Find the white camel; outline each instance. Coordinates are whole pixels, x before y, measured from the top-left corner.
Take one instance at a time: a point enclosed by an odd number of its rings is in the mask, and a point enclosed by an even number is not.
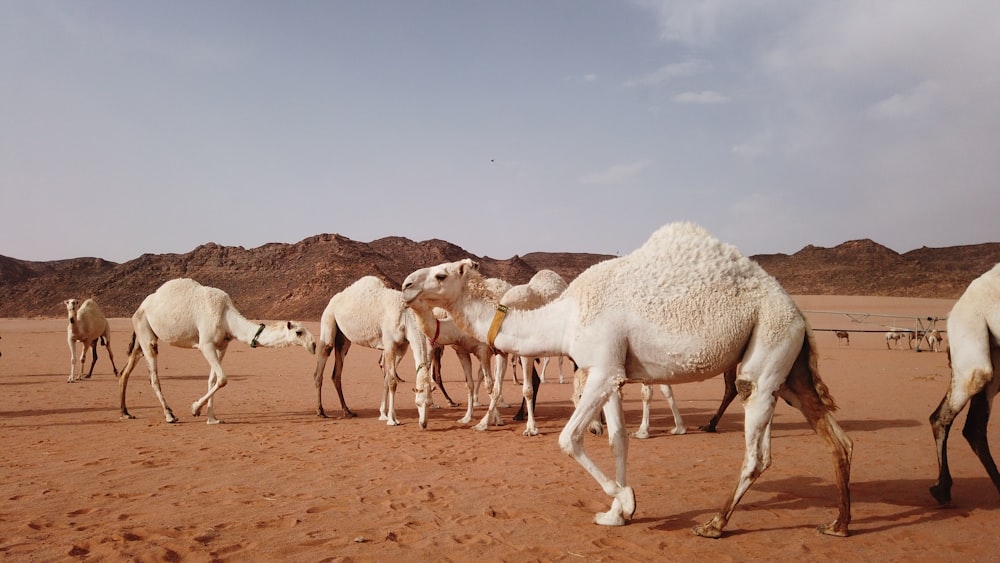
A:
[[[421,303],[413,303],[410,308],[417,326],[429,340],[429,346],[435,358],[440,356],[438,350],[445,346],[451,346],[456,352],[465,374],[467,393],[467,407],[465,415],[457,421],[464,424],[471,422],[473,415],[477,379],[490,378],[488,371],[494,356],[488,345],[470,336],[457,327],[445,310],[423,306]],[[426,428],[428,412],[431,401],[417,402],[418,414],[418,423],[421,428]],[[471,358],[472,354],[476,356],[480,363],[479,378],[473,374]],[[440,367],[431,367],[432,378]],[[418,374],[418,382],[422,379]]]
[[[207,393],[191,405],[192,416],[199,416],[202,408],[206,407],[208,425],[221,423],[214,413],[214,397],[217,391],[227,385],[227,377],[221,365],[231,340],[237,340],[255,348],[259,346],[277,348],[299,344],[311,353],[315,353],[315,342],[312,334],[300,324],[292,321],[267,324],[250,322],[237,310],[228,294],[220,289],[204,286],[192,279],[181,278],[168,281],[146,297],[132,316],[133,333],[128,352],[129,357],[119,379],[121,418],[135,418],[127,411],[125,398],[129,376],[141,356],[145,355],[152,387],[160,403],[167,423],[179,421],[166,402],[160,387],[157,365],[158,345],[160,340],[178,348],[197,348],[205,357],[210,367]]]
[[[950,385],[943,399],[930,418],[937,449],[939,475],[937,483],[930,488],[930,492],[940,504],[950,504],[952,483],[947,454],[947,441],[953,421],[968,402],[970,406],[962,433],[983,465],[995,487],[1000,491],[1000,476],[990,451],[987,434],[992,402],[1000,387],[1000,378],[996,378],[996,368],[1000,363],[1000,263],[971,282],[947,317],[947,332],[950,343],[948,351],[952,375]]]
[[[115,374],[117,377],[118,371],[115,365],[111,348],[110,327],[98,304],[92,299],[87,299],[81,303],[76,299],[69,299],[64,301],[68,314],[67,340],[71,351],[71,372],[67,381],[71,383],[80,379],[89,379],[92,375],[97,359],[97,349],[98,341],[105,346]],[[75,369],[77,361],[77,342],[82,342],[82,353],[80,357],[80,377],[76,378]],[[83,375],[84,367],[88,348],[92,349],[92,363],[87,374]]]
[[[928,332],[925,337],[928,343],[930,349],[935,352],[939,352],[941,348],[942,339],[941,335],[939,331],[935,329]]]
[[[893,347],[897,348],[901,346],[901,341],[903,334],[899,332],[895,331],[888,331],[885,333],[885,337],[887,349],[891,349]],[[892,346],[889,344],[892,343]]]
[[[412,343],[417,372],[429,368],[429,351],[426,340],[412,321],[408,321],[401,292],[388,287],[376,276],[364,276],[331,298],[322,315],[318,348],[319,352],[314,377],[317,394],[317,416],[326,417],[322,402],[323,373],[330,353],[334,353],[334,366],[332,377],[345,418],[357,416],[347,407],[342,388],[344,359],[352,343],[382,351],[383,357],[380,363],[383,374],[383,389],[379,418],[391,427],[400,424],[396,415],[394,398],[398,380],[397,365]]]
[[[846,537],[850,520],[849,471],[853,444],[831,415],[836,406],[817,372],[815,344],[804,316],[776,280],[730,245],[723,244],[697,225],[682,223],[661,227],[641,248],[626,256],[596,264],[578,276],[557,300],[539,309],[524,311],[498,309],[499,303],[485,292],[474,262],[466,260],[418,270],[406,278],[402,289],[407,302],[418,300],[447,309],[461,328],[499,349],[526,356],[567,355],[589,374],[579,403],[558,440],[563,451],[575,458],[614,500],[609,511],[597,514],[595,521],[603,525],[622,525],[636,512],[635,496],[626,475],[628,445],[620,389],[625,382],[678,383],[708,378],[739,364],[737,386],[745,411],[746,451],[738,484],[717,515],[693,531],[702,536],[719,538],[735,507],[749,487],[771,463],[770,448],[771,423],[777,396],[799,409],[832,451],[840,500],[837,520],[818,528],[822,533]],[[585,453],[583,441],[587,427],[602,407],[607,418],[616,476],[610,480]]]
[[[511,287],[500,300],[500,306],[524,311],[537,309],[557,299],[568,288],[565,281],[557,272],[544,269],[535,273],[526,284]],[[534,415],[534,406],[535,400],[532,373],[535,357],[519,354],[523,377],[522,392],[527,417],[526,426],[523,434],[527,436],[539,435]],[[475,429],[484,431],[487,427],[487,421],[493,418],[498,406],[498,398],[502,396],[502,384],[506,367],[505,361],[494,379],[494,391],[491,395],[491,402],[486,415]]]

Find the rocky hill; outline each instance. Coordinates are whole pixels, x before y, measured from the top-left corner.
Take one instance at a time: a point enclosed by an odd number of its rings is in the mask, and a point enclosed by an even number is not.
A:
[[[145,296],[169,279],[186,276],[229,292],[242,312],[249,318],[318,320],[330,297],[363,275],[375,275],[397,289],[407,274],[421,267],[469,257],[478,260],[485,275],[505,278],[513,284],[525,283],[538,269],[550,268],[570,280],[591,265],[613,257],[607,255],[574,253],[533,253],[502,260],[475,256],[456,245],[440,240],[416,242],[400,237],[387,237],[364,244],[336,234],[323,234],[292,244],[274,243],[251,249],[206,243],[185,254],[147,254],[119,265],[99,258],[81,258],[44,262],[33,262],[0,256],[0,317],[55,317],[64,315],[63,299],[95,297],[108,317],[129,317]],[[849,241],[833,248],[806,247],[796,253],[752,256],[792,294],[875,295],[940,298],[957,298],[970,281],[1000,261],[1000,242],[948,248],[922,248],[901,255],[870,240]]]

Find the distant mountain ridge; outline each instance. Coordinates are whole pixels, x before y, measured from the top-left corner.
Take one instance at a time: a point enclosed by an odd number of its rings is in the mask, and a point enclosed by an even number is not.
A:
[[[95,297],[108,317],[129,317],[142,300],[166,280],[186,276],[227,291],[248,318],[318,320],[330,297],[363,275],[375,275],[397,289],[406,275],[418,268],[464,258],[477,259],[486,275],[504,278],[514,284],[524,283],[539,269],[553,269],[569,281],[591,265],[614,257],[602,254],[537,252],[502,260],[476,256],[454,244],[436,239],[419,242],[392,235],[365,244],[337,234],[320,234],[295,243],[270,243],[253,249],[206,243],[185,254],[147,254],[120,264],[97,258],[78,258],[34,263],[0,255],[0,317],[56,317],[64,314],[63,299]],[[1000,242],[943,248],[923,248],[900,254],[869,239],[850,241],[829,249],[810,245],[791,255],[775,254],[751,256],[792,294],[900,296],[934,298],[958,298],[970,281],[1000,261]]]

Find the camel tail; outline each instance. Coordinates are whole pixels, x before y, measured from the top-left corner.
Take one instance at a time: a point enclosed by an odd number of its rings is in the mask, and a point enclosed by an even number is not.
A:
[[[820,377],[818,369],[818,356],[812,331],[807,328],[801,349],[786,384],[794,390],[805,390],[812,389],[820,403],[829,412],[835,412],[838,408],[827,386]]]
[[[127,355],[131,355],[135,347],[136,343],[137,336],[135,332],[133,332],[129,346],[128,345]]]

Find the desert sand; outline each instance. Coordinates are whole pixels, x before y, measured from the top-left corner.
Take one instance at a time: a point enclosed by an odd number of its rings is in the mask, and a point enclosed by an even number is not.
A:
[[[315,417],[314,357],[300,348],[254,349],[234,342],[224,362],[231,383],[217,394],[216,411],[226,423],[212,427],[190,414],[189,406],[206,388],[207,365],[199,352],[161,346],[161,381],[167,400],[182,421],[167,425],[149,383],[144,362],[133,374],[127,393],[133,420],[119,420],[117,381],[102,347],[93,379],[69,385],[64,319],[0,319],[0,419],[2,474],[0,514],[0,556],[17,561],[248,561],[497,560],[510,561],[793,560],[908,561],[993,559],[999,545],[1000,497],[960,433],[964,412],[957,420],[951,446],[955,506],[940,509],[926,490],[936,478],[936,460],[928,417],[943,396],[950,377],[945,353],[887,349],[882,333],[852,332],[850,346],[839,343],[832,331],[816,331],[821,373],[840,406],[837,418],[854,441],[852,535],[846,539],[819,535],[814,527],[836,517],[836,495],[831,458],[798,411],[779,402],[773,422],[772,465],[744,497],[720,540],[695,537],[690,528],[711,518],[735,484],[743,453],[742,408],[737,400],[723,418],[717,435],[696,431],[716,410],[723,390],[722,377],[673,388],[689,432],[670,436],[673,420],[661,395],[654,400],[651,439],[630,441],[629,478],[639,505],[629,525],[609,529],[592,523],[593,514],[608,508],[609,499],[577,463],[560,452],[556,438],[572,410],[569,364],[564,367],[567,383],[560,385],[552,363],[536,407],[541,436],[523,437],[523,424],[511,420],[521,389],[507,381],[504,425],[480,434],[457,422],[465,407],[433,409],[428,430],[418,428],[411,390],[415,365],[409,353],[399,367],[404,380],[396,396],[402,426],[388,427],[377,419],[381,383],[375,351],[354,346],[347,359],[343,390],[357,418],[344,420],[327,372],[323,400],[331,419]],[[901,315],[858,324],[843,315],[807,312],[815,329],[878,330],[878,323],[912,327],[914,316],[945,316],[951,300],[799,296],[796,300],[806,311],[856,311]],[[465,402],[463,378],[453,352],[445,352],[445,384],[453,398]],[[112,319],[113,345],[119,369],[125,362],[130,320]],[[606,437],[587,436],[587,449],[608,473],[613,470]],[[624,388],[628,426],[636,428],[642,411],[638,385]]]

